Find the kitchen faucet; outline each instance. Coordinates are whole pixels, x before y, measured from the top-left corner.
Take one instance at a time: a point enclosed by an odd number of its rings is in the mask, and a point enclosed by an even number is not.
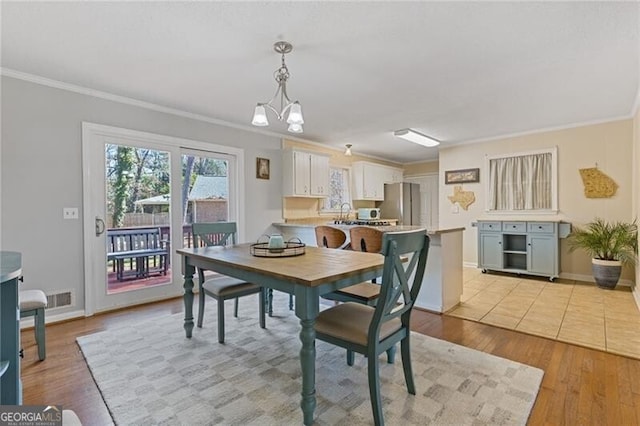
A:
[[[345,205],[348,206],[346,218],[347,221],[349,218],[350,211],[352,207],[351,207],[350,203],[346,202],[343,202],[340,207],[340,211],[339,220],[341,221],[345,219],[344,217],[343,219],[343,208]]]

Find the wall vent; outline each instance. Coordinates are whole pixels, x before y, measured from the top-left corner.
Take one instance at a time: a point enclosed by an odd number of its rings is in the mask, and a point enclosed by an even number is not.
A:
[[[71,291],[64,291],[59,293],[47,295],[47,306],[46,310],[65,307],[68,306],[72,306],[74,301],[73,292]]]

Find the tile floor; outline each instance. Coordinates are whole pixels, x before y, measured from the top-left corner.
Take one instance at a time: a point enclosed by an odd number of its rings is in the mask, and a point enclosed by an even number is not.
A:
[[[632,357],[640,359],[640,313],[629,287],[618,286],[614,291],[598,289],[594,284],[561,279],[551,282],[544,278],[494,273],[483,274],[478,268],[464,268],[464,288],[460,304],[446,314],[488,324]]]

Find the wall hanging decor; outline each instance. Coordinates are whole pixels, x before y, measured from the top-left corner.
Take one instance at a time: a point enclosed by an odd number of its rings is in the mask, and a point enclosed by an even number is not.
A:
[[[259,179],[269,179],[270,177],[270,160],[265,158],[257,158],[256,173],[256,177]]]
[[[447,197],[451,202],[453,204],[458,203],[464,210],[468,210],[468,207],[475,202],[475,195],[473,191],[466,191],[462,190],[462,186],[458,185],[453,188],[454,192],[453,195]]]
[[[583,182],[584,188],[584,193],[587,198],[610,198],[614,196],[619,185],[610,177],[598,169],[596,163],[596,167],[592,168],[578,169]]]
[[[465,169],[445,171],[445,184],[468,183],[474,183],[479,182],[479,168],[475,168],[471,169]]]

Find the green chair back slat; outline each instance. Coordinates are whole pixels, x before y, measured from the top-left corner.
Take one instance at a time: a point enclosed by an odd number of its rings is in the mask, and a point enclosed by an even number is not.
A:
[[[237,226],[235,222],[217,222],[213,223],[193,223],[192,228],[194,244],[194,247],[211,246],[223,246],[232,244],[236,244],[236,238]]]
[[[410,313],[421,287],[425,270],[430,240],[425,231],[421,232],[410,231],[394,233],[386,233],[383,239],[382,253],[385,258],[380,295],[377,302],[369,333],[369,344],[377,344],[379,333],[383,323],[397,317],[401,318],[403,326],[409,327]],[[404,265],[400,256],[411,256],[408,264]],[[415,271],[415,275],[412,283],[408,280]]]

